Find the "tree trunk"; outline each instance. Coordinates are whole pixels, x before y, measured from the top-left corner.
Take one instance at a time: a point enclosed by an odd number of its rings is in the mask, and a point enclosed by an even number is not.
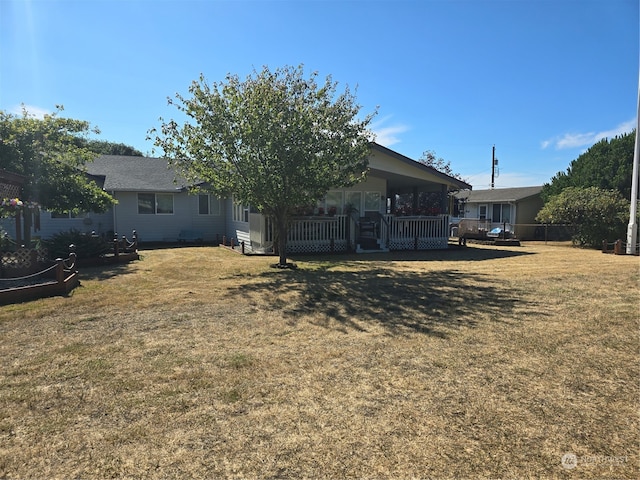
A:
[[[286,266],[287,262],[286,256],[287,248],[287,241],[288,231],[287,227],[288,223],[285,215],[275,217],[277,232],[277,240],[279,259],[279,266]]]

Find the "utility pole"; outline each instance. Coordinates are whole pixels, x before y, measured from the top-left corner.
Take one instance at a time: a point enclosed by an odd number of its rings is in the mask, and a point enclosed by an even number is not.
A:
[[[635,254],[638,237],[637,213],[638,195],[639,165],[640,149],[640,75],[639,75],[638,98],[638,112],[635,136],[635,144],[632,177],[630,215],[627,232],[627,239],[626,254]]]
[[[491,173],[491,187],[489,188],[493,189],[495,185],[495,167],[496,163],[495,154],[495,146],[494,144],[492,151],[492,168]]]

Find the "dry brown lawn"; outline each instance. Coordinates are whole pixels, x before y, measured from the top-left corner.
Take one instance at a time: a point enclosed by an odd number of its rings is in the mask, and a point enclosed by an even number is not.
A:
[[[0,308],[0,478],[640,478],[638,418],[639,384],[639,258],[577,249],[561,244],[526,244],[521,247],[505,248],[474,245],[462,250],[351,256],[295,257],[297,272],[269,268],[274,258],[238,255],[223,248],[186,248],[142,251],[143,260],[120,268],[82,270],[82,285],[70,295]]]

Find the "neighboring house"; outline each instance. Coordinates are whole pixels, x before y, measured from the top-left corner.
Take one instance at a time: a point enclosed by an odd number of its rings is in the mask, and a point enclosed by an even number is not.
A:
[[[475,221],[471,224],[481,231],[487,232],[493,229],[506,226],[508,231],[513,233],[516,237],[523,240],[536,238],[536,231],[538,227],[535,217],[543,205],[540,194],[543,186],[533,186],[531,187],[509,188],[500,188],[484,190],[462,191],[455,194],[454,216],[452,218],[452,233],[457,234],[462,232],[458,230],[458,225],[463,229],[465,222],[461,223],[461,219],[470,219]]]
[[[450,193],[472,186],[373,142],[369,162],[369,173],[366,180],[352,187],[332,190],[317,204],[303,208],[291,228],[288,243],[289,252],[320,252],[327,251],[409,249],[446,248],[448,242]],[[166,160],[157,158],[103,155],[87,165],[87,172],[119,202],[105,214],[89,213],[75,216],[42,212],[40,237],[46,238],[57,232],[73,229],[109,236],[114,234],[130,236],[135,229],[141,242],[175,242],[181,239],[212,242],[223,237],[244,243],[248,251],[270,251],[274,245],[269,219],[232,199],[219,199],[212,195],[190,194],[188,185],[169,168]],[[6,219],[2,225],[7,231],[11,231]]]
[[[133,230],[137,232],[141,242],[177,242],[182,232],[185,239],[190,240],[215,241],[216,235],[223,236],[225,228],[224,201],[209,195],[191,195],[182,179],[178,178],[165,159],[127,156],[102,155],[86,165],[88,174],[106,191],[117,200],[117,204],[105,213],[62,214],[45,211],[41,213],[41,228],[39,234],[42,238],[47,238],[58,232],[74,229],[83,232],[92,232],[109,237],[115,234],[131,237]],[[10,233],[14,230],[10,225],[11,219],[4,219],[1,226]]]

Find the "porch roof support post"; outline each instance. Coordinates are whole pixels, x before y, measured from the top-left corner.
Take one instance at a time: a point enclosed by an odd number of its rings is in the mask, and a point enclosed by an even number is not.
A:
[[[448,191],[448,186],[442,183],[441,188],[441,201],[440,210],[442,214],[446,214],[449,213]]]

